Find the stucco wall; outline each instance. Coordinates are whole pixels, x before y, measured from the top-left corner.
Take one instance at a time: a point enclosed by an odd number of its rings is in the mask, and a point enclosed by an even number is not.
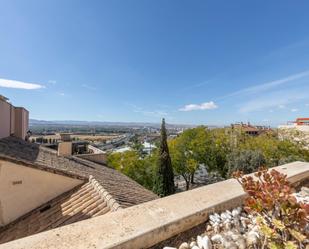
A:
[[[8,103],[4,101],[0,100],[0,138],[6,137],[10,135],[10,119],[11,105]]]
[[[25,109],[21,107],[15,107],[13,106],[9,103],[0,99],[0,138],[8,137],[12,134],[23,139],[25,139],[26,134],[28,130],[29,118],[29,112]]]
[[[29,115],[28,111],[26,109],[19,107],[15,107],[15,130],[14,135],[20,138],[25,139],[27,131],[28,131]]]
[[[7,224],[26,213],[54,198],[63,193],[82,183],[81,180],[71,178],[23,166],[0,160],[0,226]]]

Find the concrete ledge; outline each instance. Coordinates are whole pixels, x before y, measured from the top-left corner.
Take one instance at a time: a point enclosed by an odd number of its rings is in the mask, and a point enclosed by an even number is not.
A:
[[[156,244],[177,234],[193,227],[207,220],[209,213],[216,212],[235,207],[241,204],[245,195],[241,187],[235,179],[228,180],[174,195],[110,213],[102,216],[90,219],[52,230],[22,239],[10,242],[6,244],[0,245],[0,249],[45,248],[70,248],[74,249],[95,248],[112,248],[131,249],[146,248]],[[296,162],[274,168],[287,175],[292,184],[309,179],[309,163]]]

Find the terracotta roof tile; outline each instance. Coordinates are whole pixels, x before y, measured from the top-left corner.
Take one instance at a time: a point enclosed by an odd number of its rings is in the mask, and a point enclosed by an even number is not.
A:
[[[0,139],[0,158],[12,161],[16,163],[20,163],[26,166],[33,167],[59,174],[69,175],[69,176],[87,180],[92,175],[98,182],[116,201],[122,207],[128,207],[158,198],[155,194],[140,185],[128,177],[113,169],[87,160],[75,157],[59,157],[55,151],[35,144],[29,143],[17,138],[11,137]]]

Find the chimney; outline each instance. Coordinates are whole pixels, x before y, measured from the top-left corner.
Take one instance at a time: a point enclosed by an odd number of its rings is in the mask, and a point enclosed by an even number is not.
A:
[[[58,145],[58,156],[68,156],[72,155],[72,142],[70,141],[68,142],[60,142]]]
[[[61,141],[66,142],[72,141],[71,140],[71,134],[69,133],[60,133]]]
[[[26,139],[27,131],[28,133],[29,123],[29,113],[25,108],[21,107],[14,107],[15,111],[14,123],[15,123],[14,135],[17,137],[24,139]]]
[[[72,143],[70,133],[60,133],[61,140],[62,141],[58,143],[58,156],[68,156],[72,155]]]

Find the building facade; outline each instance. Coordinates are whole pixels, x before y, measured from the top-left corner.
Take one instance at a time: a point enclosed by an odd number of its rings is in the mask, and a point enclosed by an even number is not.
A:
[[[1,95],[0,96],[0,138],[8,137],[9,136],[13,136],[24,139],[26,138],[27,133],[29,126],[29,113],[25,108],[21,107],[16,107],[9,103],[7,98]]]

